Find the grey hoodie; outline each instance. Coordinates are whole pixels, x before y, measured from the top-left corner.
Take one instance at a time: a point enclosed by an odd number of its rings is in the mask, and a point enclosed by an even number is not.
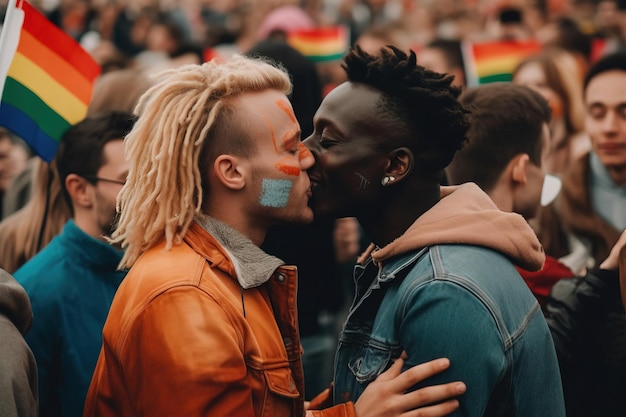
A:
[[[33,319],[30,301],[26,292],[20,284],[9,274],[0,268],[0,417],[29,416],[36,417],[38,413],[37,370],[35,359],[23,336],[30,327]]]

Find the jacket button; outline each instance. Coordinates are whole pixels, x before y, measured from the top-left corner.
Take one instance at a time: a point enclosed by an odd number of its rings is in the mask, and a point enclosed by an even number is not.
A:
[[[276,278],[279,282],[284,282],[286,280],[286,276],[282,273],[279,273]]]

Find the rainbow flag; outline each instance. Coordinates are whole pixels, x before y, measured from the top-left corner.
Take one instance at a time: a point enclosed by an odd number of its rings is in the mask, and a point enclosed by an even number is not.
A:
[[[541,50],[541,44],[535,40],[530,40],[526,41],[495,41],[479,43],[464,42],[462,46],[464,63],[467,75],[467,83],[470,87],[493,82],[506,82],[512,80],[512,73],[519,62],[528,56]]]
[[[318,62],[324,62],[338,60],[342,58],[347,53],[349,46],[349,34],[347,29],[343,26],[338,26],[297,30],[290,31],[287,36],[287,40],[290,45],[304,55],[313,61]]]
[[[93,59],[79,44],[49,21],[25,0],[10,0],[8,5],[0,41],[0,90],[1,94],[0,111],[0,126],[4,126],[26,141],[43,160],[49,161],[54,158],[59,141],[70,126],[82,120],[86,116],[93,89],[94,82],[100,73],[100,67]]]

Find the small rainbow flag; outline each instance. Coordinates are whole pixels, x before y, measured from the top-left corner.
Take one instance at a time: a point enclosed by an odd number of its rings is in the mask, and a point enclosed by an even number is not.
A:
[[[479,43],[464,42],[462,46],[464,62],[467,75],[467,83],[470,87],[493,82],[506,82],[512,80],[512,73],[519,62],[528,56],[541,50],[542,46],[537,40],[517,41],[508,41],[495,41]]]
[[[49,21],[25,0],[10,0],[8,5],[0,41],[0,90],[1,94],[0,111],[0,126],[4,126],[25,140],[43,160],[49,161],[54,158],[59,141],[67,129],[81,120],[86,116],[95,80],[100,73],[100,67],[93,59],[79,44]]]
[[[324,62],[342,59],[347,52],[349,47],[349,35],[348,30],[343,26],[339,25],[337,26],[297,30],[290,31],[287,36],[287,41],[291,46],[310,59],[315,62]]]

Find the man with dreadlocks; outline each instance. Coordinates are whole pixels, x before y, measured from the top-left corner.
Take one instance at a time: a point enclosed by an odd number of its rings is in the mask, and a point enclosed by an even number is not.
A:
[[[378,58],[357,49],[346,55],[344,66],[349,80],[327,94],[314,118],[314,133],[304,141],[317,162],[309,171],[313,194],[310,204],[316,215],[355,216],[373,244],[360,258],[355,270],[356,296],[341,335],[335,362],[333,402],[359,399],[367,386],[405,350],[405,367],[439,357],[450,357],[452,368],[428,381],[461,380],[467,383],[468,391],[460,400],[459,416],[564,416],[563,396],[555,348],[538,303],[516,270],[513,263],[534,271],[542,267],[545,256],[535,234],[520,215],[502,212],[473,182],[455,187],[440,187],[443,170],[465,141],[469,125],[469,112],[457,99],[461,89],[451,86],[453,78],[418,67],[413,51],[408,55],[395,48],[383,48]]]
[[[223,63],[211,62],[163,72],[160,80],[142,96],[137,106],[138,120],[126,139],[126,151],[131,165],[127,182],[118,199],[119,223],[112,240],[127,248],[120,267],[131,269],[115,296],[103,332],[103,344],[88,394],[84,415],[101,417],[150,416],[242,416],[301,417],[305,415],[300,341],[296,323],[296,269],[259,249],[270,227],[285,222],[310,222],[314,216],[308,205],[311,184],[306,172],[313,164],[313,157],[300,140],[300,128],[286,95],[291,87],[288,74],[263,61],[236,56]],[[394,416],[424,404],[432,416],[441,416],[454,410],[458,403],[450,398],[464,391],[461,382],[430,387],[421,392],[405,393],[413,384],[448,367],[445,359],[421,365],[401,374],[402,359],[378,379],[356,404],[348,403],[308,414],[324,416]]]

